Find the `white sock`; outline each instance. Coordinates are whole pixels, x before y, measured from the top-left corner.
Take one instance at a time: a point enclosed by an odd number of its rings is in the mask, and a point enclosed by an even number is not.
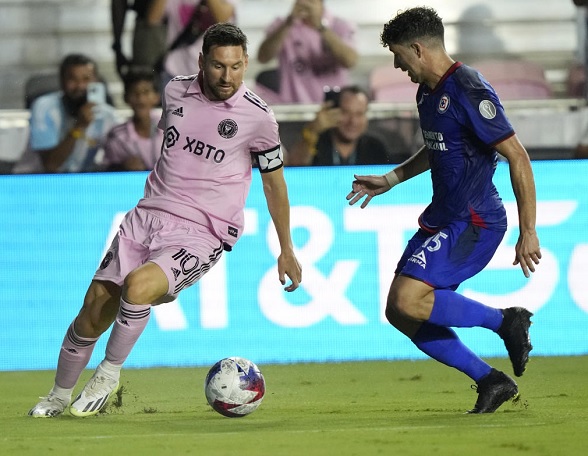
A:
[[[120,378],[120,373],[122,366],[123,365],[117,365],[113,364],[106,360],[103,360],[99,365],[97,369],[99,369],[108,376],[117,380]]]
[[[73,393],[73,388],[62,388],[56,385],[55,384],[50,392],[50,394],[51,394],[64,399],[70,400]]]

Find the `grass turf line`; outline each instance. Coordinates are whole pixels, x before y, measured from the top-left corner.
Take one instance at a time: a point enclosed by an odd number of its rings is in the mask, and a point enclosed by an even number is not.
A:
[[[0,372],[0,385],[4,398],[0,414],[0,455],[72,454],[103,455],[122,453],[126,456],[199,454],[204,455],[373,455],[380,454],[469,456],[473,454],[528,455],[584,455],[588,446],[585,428],[588,399],[588,356],[576,357],[532,358],[525,376],[517,379],[522,398],[518,404],[506,403],[494,414],[472,416],[463,413],[475,404],[476,392],[470,389],[471,381],[461,373],[432,361],[361,362],[323,364],[259,365],[266,379],[267,393],[259,409],[246,418],[232,419],[219,415],[208,406],[202,390],[207,368],[125,369],[121,377],[122,391],[100,416],[78,419],[67,414],[53,419],[34,419],[25,415],[38,396],[48,393],[55,373],[46,371]],[[493,359],[490,364],[510,374],[511,369],[507,359]],[[86,371],[80,381],[78,390],[93,373]]]

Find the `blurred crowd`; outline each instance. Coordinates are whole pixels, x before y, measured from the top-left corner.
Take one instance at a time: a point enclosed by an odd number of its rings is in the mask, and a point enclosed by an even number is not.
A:
[[[238,23],[237,10],[239,0],[111,0],[112,52],[117,72],[124,88],[123,100],[132,113],[129,119],[121,118],[97,62],[87,55],[75,53],[64,56],[58,69],[58,88],[31,90],[26,101],[31,114],[28,142],[20,160],[11,167],[10,173],[69,173],[101,171],[135,171],[152,169],[161,149],[162,133],[158,126],[161,109],[161,93],[172,77],[198,73],[203,32],[212,24],[219,22]],[[291,155],[283,143],[287,165],[295,166],[392,163],[402,161],[410,151],[400,135],[392,135],[392,140],[368,130],[368,105],[371,99],[368,89],[351,84],[350,71],[357,63],[356,24],[327,9],[323,0],[292,0],[287,16],[276,18],[269,23],[259,49],[249,49],[250,58],[262,63],[275,62],[274,68],[256,74],[252,90],[269,105],[299,103],[320,105],[314,121],[296,128],[293,136]],[[123,37],[127,31],[132,37],[130,52],[124,52]]]
[[[160,151],[162,134],[158,127],[162,91],[173,76],[197,74],[203,33],[210,25],[219,22],[238,23],[238,0],[111,0],[112,52],[117,72],[124,88],[123,100],[132,113],[129,119],[121,119],[113,104],[107,82],[102,76],[97,63],[89,56],[77,53],[64,56],[59,68],[59,87],[51,92],[32,91],[26,103],[31,112],[28,144],[20,160],[11,167],[11,173],[51,173],[148,170],[152,168]],[[405,136],[394,129],[379,131],[369,126],[368,105],[375,99],[368,87],[360,87],[352,83],[350,73],[360,59],[356,41],[356,24],[326,7],[324,0],[291,0],[287,16],[273,18],[267,26],[259,48],[249,50],[249,58],[272,67],[257,74],[251,89],[269,105],[299,103],[320,105],[312,121],[296,127],[290,145],[283,144],[287,166],[319,165],[324,166],[399,163],[412,154]],[[578,157],[588,156],[588,133],[576,151]],[[131,52],[124,53],[123,38],[128,31],[132,37]],[[584,0],[573,0],[580,11],[585,4]],[[414,98],[415,87],[408,91],[408,101]],[[585,65],[580,65],[579,78],[585,76]],[[584,87],[585,77],[578,84]],[[410,83],[405,74],[405,86]]]

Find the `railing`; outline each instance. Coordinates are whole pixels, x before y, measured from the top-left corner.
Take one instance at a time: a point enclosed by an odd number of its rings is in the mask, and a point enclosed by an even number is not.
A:
[[[577,98],[559,98],[557,99],[525,100],[512,100],[503,102],[505,109],[510,112],[519,111],[531,111],[535,112],[542,111],[572,111],[580,109],[586,106],[586,100]],[[402,117],[417,117],[416,103],[380,103],[372,102],[368,109],[368,116],[369,120]],[[285,122],[308,121],[313,119],[319,106],[315,104],[288,104],[271,106],[278,122]],[[12,128],[27,125],[30,115],[28,110],[20,109],[0,110],[0,128]],[[132,112],[128,109],[118,109],[121,118],[129,117]]]

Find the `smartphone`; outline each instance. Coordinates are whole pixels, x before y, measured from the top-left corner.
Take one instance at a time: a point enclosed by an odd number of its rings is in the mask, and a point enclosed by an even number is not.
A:
[[[100,82],[90,82],[87,87],[87,101],[98,105],[106,103],[106,89],[104,83]]]
[[[332,107],[339,107],[340,90],[337,86],[333,88],[327,87],[324,92],[324,100],[325,102],[330,101],[332,102]]]

